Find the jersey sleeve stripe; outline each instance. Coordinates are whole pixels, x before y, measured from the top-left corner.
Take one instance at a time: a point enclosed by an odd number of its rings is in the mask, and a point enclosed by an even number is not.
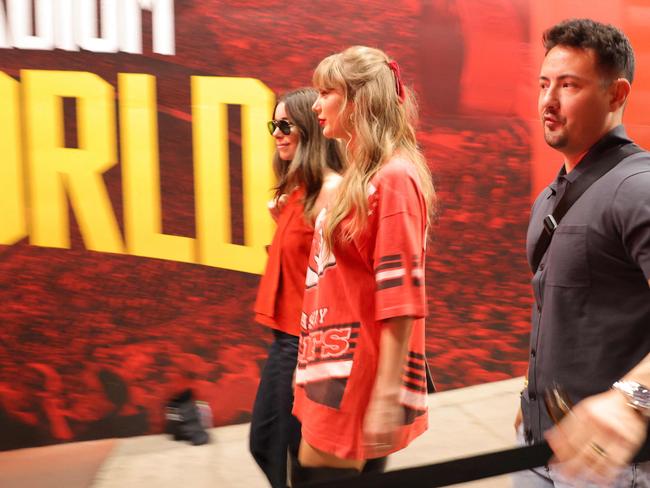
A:
[[[397,269],[386,271],[381,271],[376,274],[376,281],[379,282],[383,280],[396,278],[405,276],[406,273],[404,268],[399,268],[401,269]]]
[[[352,359],[347,361],[334,361],[318,363],[310,363],[306,368],[298,368],[296,371],[296,383],[300,384],[332,378],[344,378],[349,377],[353,363]]]
[[[377,290],[384,290],[390,288],[401,286],[403,285],[403,279],[401,278],[396,278],[398,279],[386,280],[385,280],[377,284]]]

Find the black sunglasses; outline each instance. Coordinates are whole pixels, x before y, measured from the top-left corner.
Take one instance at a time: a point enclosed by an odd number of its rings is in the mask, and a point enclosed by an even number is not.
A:
[[[291,133],[291,129],[294,125],[287,120],[284,119],[280,120],[272,120],[267,123],[267,128],[272,136],[276,128],[280,130],[284,135],[288,135]]]

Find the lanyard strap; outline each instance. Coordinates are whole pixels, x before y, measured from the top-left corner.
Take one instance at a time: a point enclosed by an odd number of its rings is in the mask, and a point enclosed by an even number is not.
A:
[[[542,222],[544,227],[538,239],[533,253],[532,264],[533,273],[537,271],[539,265],[551,242],[553,235],[561,220],[571,207],[589,187],[601,177],[612,169],[624,159],[632,155],[644,151],[640,147],[633,143],[616,138],[605,140],[605,144],[598,144],[586,155],[581,164],[589,164],[588,169],[574,182],[568,186],[562,197],[556,204],[551,214],[547,215]],[[598,160],[586,162],[594,159]]]

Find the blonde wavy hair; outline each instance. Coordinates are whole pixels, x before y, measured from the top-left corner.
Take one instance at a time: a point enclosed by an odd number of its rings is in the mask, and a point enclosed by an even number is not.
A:
[[[396,76],[389,65],[391,61],[383,51],[365,46],[354,46],[320,61],[313,75],[313,85],[320,90],[340,90],[343,96],[339,117],[343,128],[349,136],[345,151],[346,165],[344,176],[330,210],[330,214],[324,229],[324,238],[331,250],[336,231],[338,239],[349,241],[363,229],[367,221],[368,211],[368,190],[371,179],[392,156],[397,155],[412,162],[416,169],[421,190],[427,205],[427,225],[430,221],[435,199],[435,193],[429,168],[416,142],[415,125],[417,117],[417,106],[412,92],[404,87],[402,101],[398,95]],[[351,222],[339,231],[337,226],[353,211]]]

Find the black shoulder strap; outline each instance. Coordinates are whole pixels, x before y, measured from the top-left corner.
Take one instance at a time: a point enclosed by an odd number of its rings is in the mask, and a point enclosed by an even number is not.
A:
[[[540,235],[535,247],[532,260],[533,272],[536,272],[543,257],[549,246],[555,230],[558,226],[561,220],[571,207],[589,187],[601,177],[612,169],[621,161],[629,156],[643,151],[643,149],[633,143],[627,143],[623,145],[611,148],[583,174],[572,184],[568,187],[561,199],[557,202],[552,213],[546,216],[543,222],[544,228]]]

